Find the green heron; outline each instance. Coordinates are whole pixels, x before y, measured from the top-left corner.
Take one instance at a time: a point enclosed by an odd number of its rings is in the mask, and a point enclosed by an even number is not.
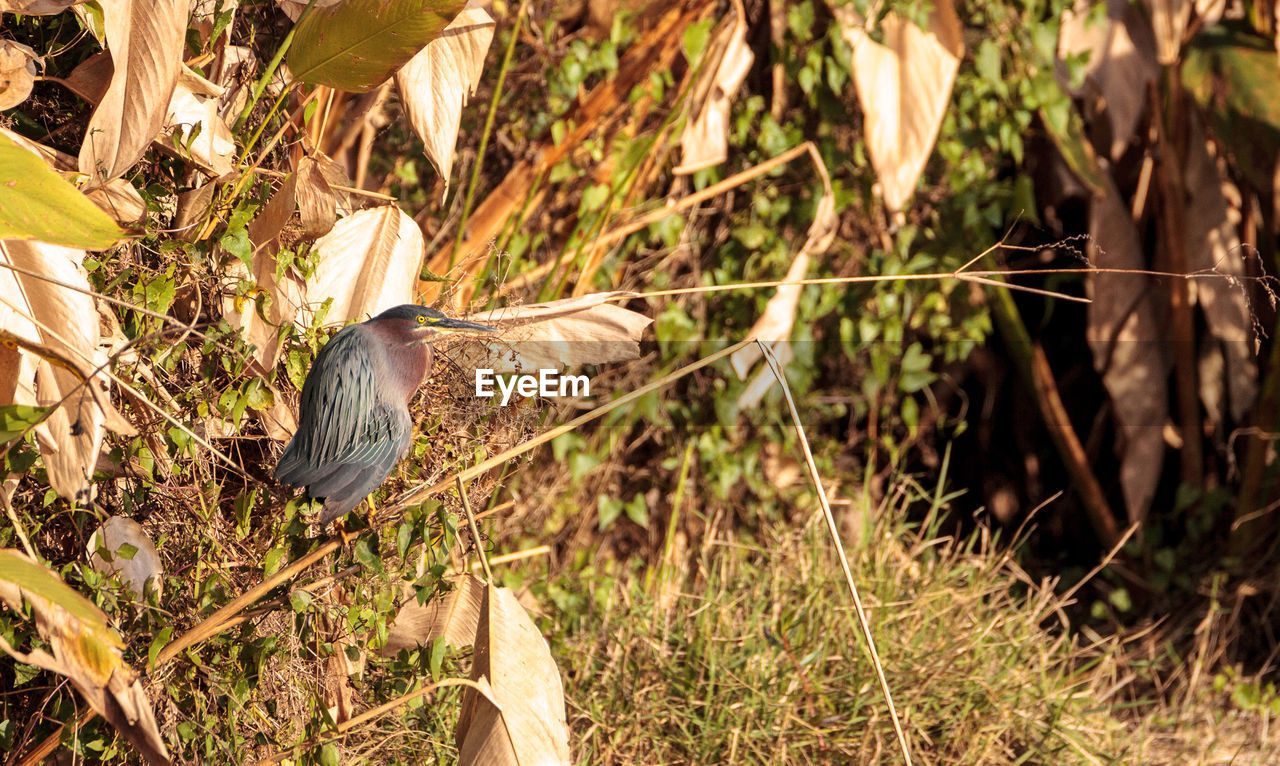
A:
[[[430,340],[438,333],[462,331],[492,332],[495,328],[447,317],[434,309],[412,305],[402,305],[387,310],[372,319],[343,328],[321,349],[302,388],[298,429],[280,457],[275,473],[277,482],[305,488],[307,497],[324,501],[321,524],[337,519],[353,509],[383,482],[410,446],[412,426],[408,403],[431,369],[433,354]]]

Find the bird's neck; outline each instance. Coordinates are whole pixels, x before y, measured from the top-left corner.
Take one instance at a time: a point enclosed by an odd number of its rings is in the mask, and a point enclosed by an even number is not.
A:
[[[393,390],[401,394],[406,404],[425,381],[430,371],[433,357],[432,350],[429,344],[409,345],[410,325],[407,321],[405,328],[382,326],[376,327],[374,331],[384,335],[388,341],[385,361],[387,366],[386,374],[393,384]]]

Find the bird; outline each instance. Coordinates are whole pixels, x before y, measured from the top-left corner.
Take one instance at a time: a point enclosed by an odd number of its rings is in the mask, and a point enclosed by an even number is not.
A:
[[[413,428],[408,403],[430,373],[433,358],[432,339],[439,334],[457,332],[495,332],[494,327],[448,317],[433,308],[407,304],[390,308],[368,320],[342,328],[319,352],[304,382],[301,394],[298,428],[281,455],[273,475],[279,483],[305,488],[307,498],[324,502],[319,521],[322,525],[343,517],[380,486],[409,448]]]

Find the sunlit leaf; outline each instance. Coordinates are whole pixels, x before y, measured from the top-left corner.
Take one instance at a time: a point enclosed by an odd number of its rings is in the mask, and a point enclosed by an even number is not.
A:
[[[94,569],[107,575],[117,574],[139,600],[143,598],[149,583],[158,595],[162,593],[163,583],[163,567],[154,544],[141,526],[135,521],[125,516],[111,516],[90,537],[86,553]]]
[[[425,247],[421,231],[415,221],[395,206],[383,206],[359,211],[339,221],[328,234],[316,241],[314,248],[318,255],[316,271],[308,282],[304,305],[316,309],[327,299],[333,299],[327,318],[329,322],[340,323],[353,319],[363,319],[397,305],[411,302]]]
[[[712,52],[720,58],[709,66],[700,81],[693,102],[696,106],[687,122],[680,139],[682,157],[680,165],[672,172],[686,174],[722,163],[727,157],[730,102],[744,81],[754,61],[754,56],[748,43],[745,13],[740,2],[735,2],[733,19],[722,28]]]
[[[0,40],[0,110],[9,109],[23,102],[30,95],[37,73],[35,63],[38,57],[35,51],[28,46],[9,40]]]
[[[412,598],[398,611],[385,643],[378,653],[383,657],[394,656],[402,649],[417,646],[431,646],[438,639],[444,639],[445,643],[456,648],[471,646],[475,640],[486,587],[484,583],[472,575],[464,574],[453,583],[453,589],[443,596],[422,605]]]
[[[123,237],[123,233],[108,216],[83,194],[60,176],[42,160],[0,132],[0,178],[8,179],[0,183],[0,239],[18,240],[33,239],[54,244],[90,249],[105,249]]]
[[[348,0],[342,3],[312,10],[299,21],[287,59],[290,70],[299,81],[355,92],[365,92],[378,86],[440,34],[464,6],[466,0]]]

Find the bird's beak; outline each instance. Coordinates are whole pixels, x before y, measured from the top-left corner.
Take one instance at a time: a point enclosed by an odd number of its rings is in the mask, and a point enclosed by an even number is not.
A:
[[[443,318],[426,323],[425,328],[441,333],[472,332],[497,332],[496,328],[482,324],[451,318]]]

